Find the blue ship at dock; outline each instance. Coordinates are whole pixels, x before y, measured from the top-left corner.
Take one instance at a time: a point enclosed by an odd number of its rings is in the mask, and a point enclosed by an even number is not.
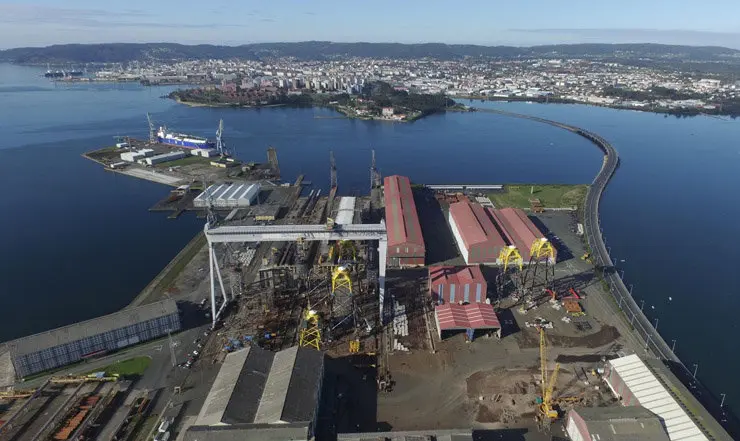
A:
[[[181,147],[196,149],[209,149],[216,148],[216,143],[206,138],[192,135],[176,133],[168,131],[166,127],[160,127],[157,133],[157,141],[162,144],[166,144]]]

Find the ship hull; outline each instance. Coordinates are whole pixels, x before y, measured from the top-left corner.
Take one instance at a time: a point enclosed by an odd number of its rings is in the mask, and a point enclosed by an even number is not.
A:
[[[168,138],[158,137],[158,143],[188,148],[195,149],[201,148],[204,149],[214,148],[215,144],[211,141],[201,142],[200,143],[191,141],[172,138]]]

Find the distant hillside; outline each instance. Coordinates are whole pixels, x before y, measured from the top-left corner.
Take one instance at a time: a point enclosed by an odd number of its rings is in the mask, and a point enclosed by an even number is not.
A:
[[[339,43],[311,41],[294,43],[264,43],[235,46],[200,45],[185,45],[170,43],[143,43],[79,44],[57,45],[40,48],[19,48],[0,51],[0,61],[28,64],[63,63],[84,63],[99,62],[103,63],[154,60],[159,61],[214,58],[221,59],[235,58],[250,59],[261,59],[273,57],[293,57],[305,60],[319,60],[346,57],[363,57],[405,59],[431,58],[451,60],[467,57],[479,57],[507,59],[521,57],[575,57],[632,60],[649,58],[679,61],[720,62],[740,64],[740,51],[721,47],[701,47],[649,44],[590,44],[554,45],[527,47],[463,45],[450,45],[438,43],[416,44],[376,43]]]

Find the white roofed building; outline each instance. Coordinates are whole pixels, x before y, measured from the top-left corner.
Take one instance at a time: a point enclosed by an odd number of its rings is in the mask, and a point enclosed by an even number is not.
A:
[[[640,406],[655,414],[663,421],[670,440],[677,441],[732,440],[730,436],[681,382],[660,360],[652,359],[645,360],[634,354],[608,361],[605,367],[604,379],[615,396],[620,399],[624,406]]]

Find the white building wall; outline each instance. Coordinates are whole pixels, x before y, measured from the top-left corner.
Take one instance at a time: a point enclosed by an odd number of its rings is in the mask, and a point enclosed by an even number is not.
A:
[[[449,212],[448,217],[450,226],[454,237],[458,247],[463,257],[466,264],[469,264],[468,260],[469,254],[455,221],[453,216],[451,212]]]

